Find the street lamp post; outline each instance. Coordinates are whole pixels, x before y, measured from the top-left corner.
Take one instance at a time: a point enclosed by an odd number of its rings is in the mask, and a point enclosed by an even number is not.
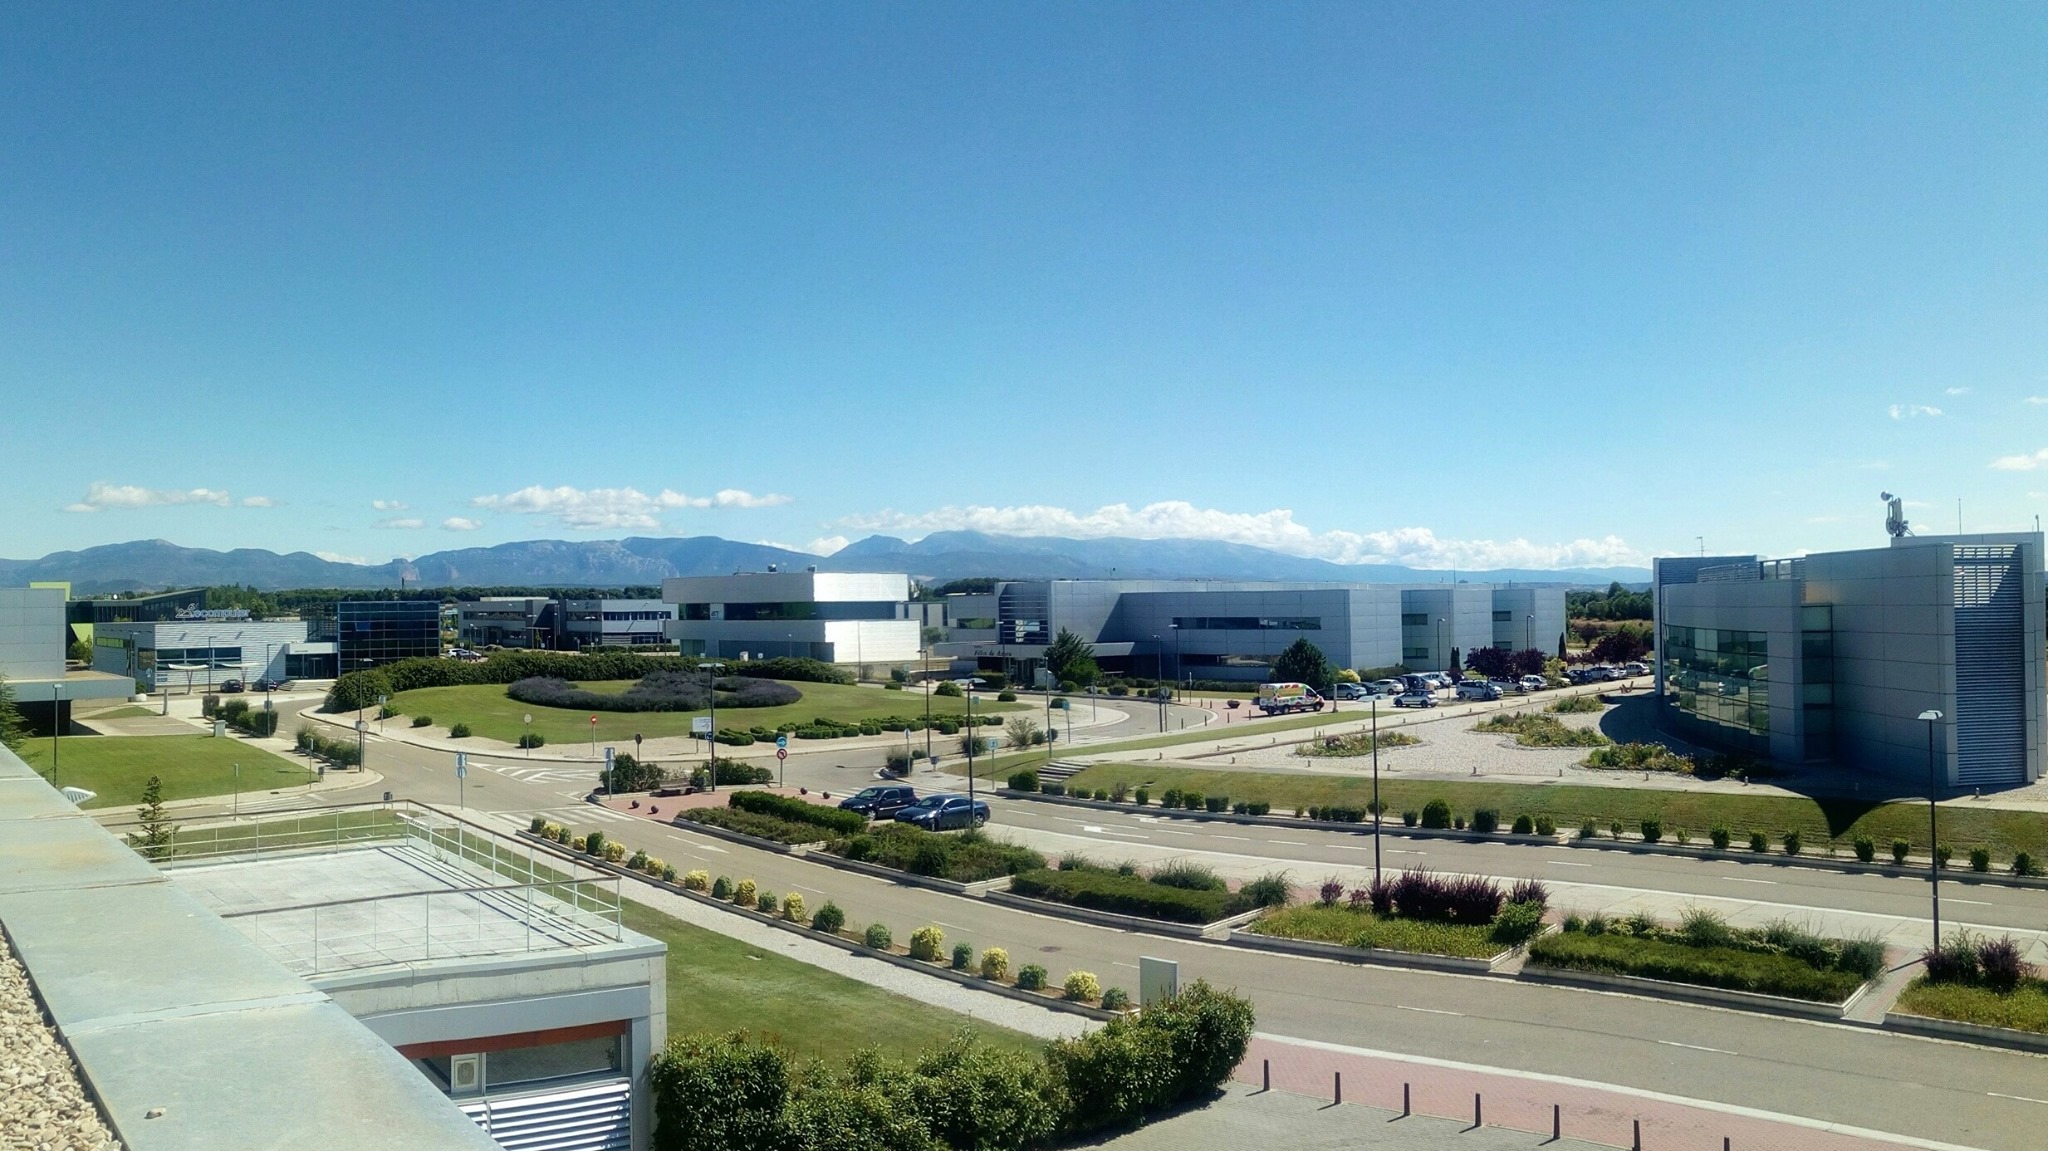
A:
[[[237,819],[239,814],[239,763],[233,763],[232,768],[234,783],[234,797],[232,815]]]
[[[979,738],[975,727],[972,706],[975,687],[980,682],[978,677],[969,677],[965,688],[966,740],[969,811],[970,823],[972,820],[975,783],[974,757]]]
[[[1449,672],[1448,649],[1444,646],[1443,637],[1444,617],[1440,616],[1436,620],[1437,640],[1436,659],[1442,670]]]
[[[1377,732],[1377,694],[1371,699],[1371,732],[1372,746],[1374,850],[1375,884],[1381,880],[1381,804],[1379,788],[1379,774]]]
[[[707,764],[707,791],[716,791],[716,696],[715,671],[726,665],[716,660],[699,663],[698,668],[707,672],[707,693],[710,711],[710,731],[707,738],[708,759]]]
[[[1527,614],[1525,617],[1525,646],[1524,650],[1529,650],[1533,645],[1532,641],[1533,627],[1533,614]]]
[[[920,651],[921,657],[920,661],[925,698],[925,709],[926,761],[929,768],[933,760],[931,713],[932,684],[929,675],[929,643],[921,640]]]
[[[524,713],[522,717],[524,731],[521,742],[526,757],[530,759],[531,749],[531,733],[530,726],[533,718],[530,713]]]
[[[1927,723],[1929,811],[1930,823],[1930,882],[1933,947],[1938,950],[1940,946],[1939,889],[1939,868],[1938,809],[1937,804],[1939,789],[1936,777],[1934,746],[1935,724],[1944,717],[1940,710],[1930,709],[1922,712],[1917,718]]]
[[[1177,619],[1169,623],[1175,639],[1176,657],[1176,690],[1178,690],[1185,677],[1182,657],[1181,638],[1181,624]]]
[[[61,684],[52,683],[53,699],[52,722],[52,767],[50,775],[52,787],[56,787],[58,776],[59,738],[62,729]]]

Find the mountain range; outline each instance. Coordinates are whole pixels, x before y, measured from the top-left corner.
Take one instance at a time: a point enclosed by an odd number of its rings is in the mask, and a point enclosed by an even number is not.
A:
[[[32,560],[0,560],[0,586],[21,586],[33,581],[69,581],[80,595],[223,584],[251,585],[263,589],[309,587],[374,588],[461,586],[618,587],[655,584],[666,577],[814,567],[822,571],[903,571],[928,582],[970,577],[1181,579],[1427,583],[1451,580],[1594,585],[1647,582],[1648,568],[1502,569],[1453,572],[1388,564],[1340,564],[1220,541],[1177,539],[1019,537],[950,530],[912,541],[873,535],[826,556],[714,537],[632,537],[616,540],[537,540],[437,552],[372,566],[331,560],[305,552],[277,553],[261,549],[214,550],[187,548],[162,540],[136,541],[54,553]]]

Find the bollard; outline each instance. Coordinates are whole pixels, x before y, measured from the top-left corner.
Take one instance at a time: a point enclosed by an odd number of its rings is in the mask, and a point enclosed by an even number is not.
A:
[[[1402,1117],[1408,1117],[1411,1113],[1411,1108],[1410,1083],[1403,1082],[1403,1100]]]
[[[1341,1077],[1341,1071],[1334,1072],[1333,1103],[1337,1104],[1341,1104],[1342,1100]]]
[[[1262,1091],[1271,1092],[1271,1082],[1270,1059],[1265,1059],[1261,1061],[1263,1066],[1262,1085]]]
[[[1553,1104],[1553,1128],[1552,1141],[1561,1140],[1561,1105]]]
[[[1724,1136],[1724,1140],[1723,1151],[1731,1151],[1731,1141],[1730,1137]]]
[[[1640,1128],[1640,1119],[1633,1120],[1633,1136],[1632,1151],[1642,1151],[1642,1146]]]
[[[1474,1123],[1473,1125],[1475,1129],[1483,1126],[1482,1098],[1480,1093],[1475,1092],[1474,1101]]]

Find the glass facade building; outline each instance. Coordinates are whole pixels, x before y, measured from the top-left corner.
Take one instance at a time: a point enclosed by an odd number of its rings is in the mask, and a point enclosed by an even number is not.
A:
[[[346,601],[336,604],[336,636],[339,671],[346,673],[412,657],[438,657],[441,653],[440,603],[436,600],[412,601]]]
[[[1694,722],[1714,727],[1717,741],[1726,746],[1746,746],[1758,754],[1769,755],[1770,719],[1769,688],[1769,637],[1767,632],[1668,625],[1663,632],[1661,652],[1666,699],[1679,713]]]

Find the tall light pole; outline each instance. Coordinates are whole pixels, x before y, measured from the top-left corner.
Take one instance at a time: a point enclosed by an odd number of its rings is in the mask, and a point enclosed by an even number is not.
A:
[[[1448,673],[1449,667],[1448,650],[1443,643],[1443,629],[1446,617],[1438,616],[1436,623],[1437,637],[1438,641],[1436,655],[1441,669]]]
[[[707,672],[707,694],[709,701],[711,728],[707,740],[708,753],[707,774],[707,791],[716,791],[716,697],[715,670],[723,668],[724,664],[718,661],[699,662],[698,668]]]
[[[1178,691],[1180,685],[1184,678],[1181,643],[1181,624],[1177,619],[1169,623],[1175,639],[1176,653],[1176,690]]]
[[[62,725],[61,716],[61,683],[52,683],[53,699],[52,724],[52,767],[50,775],[52,788],[57,786],[58,771],[59,739]]]
[[[1939,851],[1937,802],[1939,789],[1936,777],[1934,746],[1935,724],[1944,717],[1940,710],[1930,709],[1921,713],[1917,718],[1927,723],[1929,809],[1930,823],[1930,884],[1932,916],[1933,947],[1938,950],[1940,945],[1939,891]]]
[[[523,713],[522,719],[524,727],[524,731],[521,742],[524,749],[525,756],[530,759],[531,749],[531,735],[530,726],[533,718],[530,713]]]
[[[1371,722],[1373,789],[1374,863],[1376,884],[1381,880],[1381,803],[1379,789],[1379,774],[1377,732],[1377,694],[1371,698]]]
[[[1525,646],[1524,650],[1529,650],[1533,645],[1532,639],[1533,627],[1533,614],[1527,614],[1525,617]]]
[[[929,768],[933,760],[931,713],[932,685],[929,675],[929,641],[921,638],[920,650],[921,656],[920,660],[925,698],[925,709],[926,761]]]
[[[975,728],[972,707],[974,690],[979,681],[978,677],[969,677],[966,683],[965,694],[966,730],[967,735],[966,746],[968,762],[968,790],[970,823],[972,822],[975,781],[974,757],[979,738]]]

